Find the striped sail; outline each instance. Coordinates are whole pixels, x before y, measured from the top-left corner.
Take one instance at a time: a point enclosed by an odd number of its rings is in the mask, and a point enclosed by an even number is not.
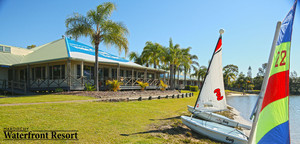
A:
[[[252,143],[256,143],[260,144],[265,143],[279,143],[281,144],[290,143],[289,124],[289,79],[290,57],[290,51],[292,31],[294,17],[296,8],[297,0],[296,0],[292,8],[288,14],[282,22],[280,30],[279,37],[277,41],[271,66],[267,85],[263,101],[261,107],[256,127],[254,132],[253,139]]]
[[[210,62],[204,82],[197,100],[195,105],[195,109],[199,111],[217,111],[226,110],[227,108],[226,100],[225,95],[224,86],[222,68],[223,70],[222,63],[222,35],[220,35],[219,39],[217,44]]]

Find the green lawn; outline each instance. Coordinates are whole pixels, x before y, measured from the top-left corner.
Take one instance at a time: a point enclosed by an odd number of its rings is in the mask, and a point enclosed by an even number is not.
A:
[[[95,98],[85,96],[81,96],[67,95],[34,95],[36,96],[32,96],[16,97],[10,97],[0,98],[0,104],[4,104],[21,103],[29,103],[46,102],[50,102],[63,101],[80,100],[84,100],[93,99]]]
[[[0,135],[0,143],[16,142],[25,143],[59,143],[63,142],[78,143],[178,143],[193,142],[194,133],[189,137],[182,137],[182,135],[190,135],[190,132],[178,131],[176,133],[172,133],[173,129],[176,129],[181,122],[179,118],[180,115],[187,114],[187,105],[193,105],[197,97],[197,92],[194,97],[177,99],[148,100],[146,101],[120,102],[113,103],[105,102],[58,103],[52,104],[29,105],[15,106],[8,106],[0,107],[0,131],[7,127],[27,127],[31,130],[78,130],[78,141],[55,141],[51,140],[43,141],[21,141],[5,141],[3,131]],[[157,128],[168,123],[172,123],[172,127],[167,127],[163,132],[155,130]],[[215,143],[207,139],[200,137],[200,143]],[[20,98],[13,98],[17,101],[21,102]]]

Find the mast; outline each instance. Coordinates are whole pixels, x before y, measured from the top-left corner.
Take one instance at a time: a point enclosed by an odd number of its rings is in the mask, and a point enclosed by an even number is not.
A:
[[[198,95],[197,99],[194,106],[194,111],[195,109],[200,96],[200,94],[202,91],[203,86],[206,80],[206,78],[210,69],[211,64],[215,54],[215,52],[217,48],[220,41],[221,39],[222,41],[222,34],[224,33],[224,29],[220,29],[219,31],[220,35],[218,41],[214,50],[208,66],[205,77],[203,81],[203,84],[201,86],[200,91]]]
[[[260,94],[259,95],[258,100],[256,104],[258,104],[254,107],[254,111],[256,108],[255,118],[253,122],[252,127],[249,138],[249,143],[251,144],[253,139],[253,135],[256,128],[256,123],[257,125],[258,118],[262,104],[265,93],[266,87],[268,83],[268,79],[270,74],[270,70],[272,65],[273,58],[276,46],[276,43],[278,39],[281,26],[281,21],[278,21],[277,23],[274,37],[271,50],[270,53],[268,62],[267,67],[266,74],[265,72],[263,83]]]

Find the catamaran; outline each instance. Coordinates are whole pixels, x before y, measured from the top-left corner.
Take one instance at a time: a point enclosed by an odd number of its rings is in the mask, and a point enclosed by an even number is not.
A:
[[[271,143],[290,144],[289,113],[289,79],[290,57],[290,52],[293,24],[297,2],[297,0],[295,0],[294,4],[289,12],[282,22],[278,22],[277,25],[272,47],[270,54],[266,72],[260,94],[253,113],[252,118],[255,113],[255,117],[250,135],[249,143],[261,144],[264,143]]]
[[[240,127],[248,129],[251,129],[251,126],[245,125],[221,115],[212,112],[222,111],[227,110],[227,105],[225,95],[223,78],[222,67],[222,35],[225,31],[222,29],[218,32],[220,32],[220,36],[213,54],[202,86],[196,102],[194,107],[188,105],[188,110],[196,116],[200,118],[218,123],[222,124],[226,126],[236,127]]]
[[[181,119],[184,124],[193,130],[212,139],[217,140],[222,142],[240,144],[246,144],[248,141],[248,137],[241,131],[237,129],[227,126],[242,126],[236,122],[224,116],[219,115],[211,112],[226,110],[227,108],[223,82],[221,54],[222,36],[225,30],[221,29],[220,31],[220,36],[216,47],[209,65],[205,79],[199,95],[196,102],[195,107],[188,106],[189,111],[195,115],[201,118],[212,121],[212,122],[207,121],[185,116],[181,116]]]

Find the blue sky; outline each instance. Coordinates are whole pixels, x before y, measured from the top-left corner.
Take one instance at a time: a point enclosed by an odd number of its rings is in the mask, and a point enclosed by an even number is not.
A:
[[[213,50],[216,44],[220,28],[224,28],[225,32],[223,35],[223,65],[234,64],[239,66],[239,71],[246,74],[249,66],[252,66],[252,76],[256,76],[258,69],[262,63],[267,62],[275,30],[276,22],[282,20],[292,6],[293,0],[253,0],[249,1],[233,0],[228,1],[220,0],[209,1],[191,0],[187,1],[177,0],[111,0],[117,5],[117,9],[113,14],[111,20],[123,22],[131,32],[128,37],[129,43],[129,51],[133,51],[141,53],[146,41],[158,42],[166,47],[171,36],[174,43],[178,43],[183,48],[192,47],[191,53],[199,56],[199,64],[207,66]],[[85,1],[73,0],[53,0],[49,1],[33,0],[0,0],[0,16],[1,20],[0,35],[0,43],[3,44],[21,47],[26,47],[31,44],[40,45],[59,39],[66,32],[65,19],[70,16],[75,12],[85,15],[87,11],[106,1],[92,0]],[[292,41],[291,60],[291,71],[295,71],[300,75],[300,43],[300,36],[299,7],[296,12]],[[118,55],[118,51],[112,47],[108,49],[103,45],[99,47],[105,51]],[[85,38],[81,38],[77,41],[90,45],[89,39]],[[120,54],[123,58],[124,53]]]

